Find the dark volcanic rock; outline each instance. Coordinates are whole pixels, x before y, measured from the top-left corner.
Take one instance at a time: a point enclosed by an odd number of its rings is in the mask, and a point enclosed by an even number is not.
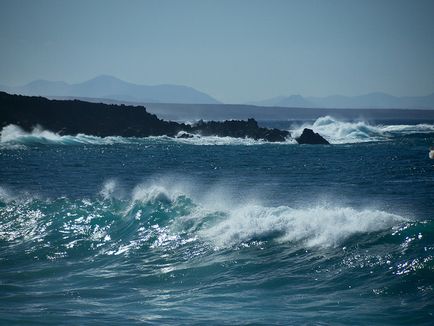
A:
[[[196,125],[192,126],[180,123],[161,120],[156,115],[148,113],[143,106],[110,105],[99,103],[93,103],[75,100],[51,100],[41,97],[33,97],[8,94],[0,91],[0,128],[10,124],[15,124],[28,131],[37,125],[49,130],[63,134],[75,135],[81,133],[103,137],[109,136],[142,137],[166,135],[172,137],[190,138],[192,134],[238,137],[242,138],[249,137],[255,139],[261,139],[272,142],[283,141],[290,136],[290,132],[275,129],[260,128],[255,120],[241,121],[236,120],[232,121],[217,122],[213,121],[207,122],[200,121]]]
[[[222,122],[211,121],[205,122],[201,120],[191,127],[192,131],[203,136],[208,136],[213,135],[225,137],[225,136],[241,138],[248,137],[257,140],[261,139],[272,142],[283,142],[291,134],[287,131],[275,129],[270,129],[259,127],[256,121],[251,118],[246,121],[236,120],[229,120]]]
[[[0,127],[10,124],[16,124],[29,132],[34,126],[39,125],[46,129],[63,134],[73,135],[81,133],[103,137],[110,136],[140,137],[166,135],[174,136],[188,125],[160,120],[155,115],[148,113],[143,106],[110,105],[99,103],[93,103],[75,100],[51,100],[41,97],[33,97],[14,95],[0,92]]]
[[[306,128],[305,128],[302,133],[300,137],[296,138],[296,141],[300,144],[330,144],[327,140],[317,133],[313,132],[313,130]]]

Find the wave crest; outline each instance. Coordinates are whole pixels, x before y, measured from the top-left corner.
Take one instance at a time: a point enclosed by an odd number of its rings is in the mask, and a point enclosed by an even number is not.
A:
[[[116,136],[100,137],[83,134],[71,135],[61,135],[52,131],[44,130],[41,126],[37,126],[30,132],[25,131],[17,125],[7,125],[0,132],[0,142],[2,148],[13,149],[22,149],[22,146],[35,145],[102,145],[125,144],[134,144],[177,143],[181,144],[205,146],[218,145],[243,145],[248,146],[270,144],[270,142],[248,138],[223,137],[215,136],[206,136],[194,135],[190,138],[176,138],[165,136],[153,136],[140,138],[134,137],[126,137]],[[274,142],[271,144],[294,144],[295,140],[289,139],[285,142]]]
[[[116,136],[106,137],[100,137],[83,134],[78,134],[74,136],[70,135],[61,135],[57,133],[45,130],[40,126],[34,127],[31,132],[27,132],[18,126],[14,125],[8,125],[3,128],[0,133],[0,143],[4,144],[17,145],[57,144],[62,145],[86,144],[97,145],[108,145],[116,143],[126,143],[126,138]]]
[[[57,133],[46,130],[39,126],[34,127],[31,132],[27,132],[18,126],[14,125],[7,125],[0,132],[0,144],[1,148],[13,149],[22,149],[29,145],[47,145],[51,144],[64,145],[102,145],[125,144],[165,144],[172,143],[191,145],[207,146],[216,145],[241,145],[246,146],[270,144],[279,145],[297,144],[293,138],[289,138],[284,142],[270,142],[248,138],[244,138],[209,136],[191,135],[191,138],[176,138],[165,136],[152,136],[143,138],[114,136],[104,137],[93,136],[84,134],[70,135],[61,135]],[[354,122],[342,121],[329,116],[319,117],[314,123],[309,123],[298,126],[293,126],[290,131],[294,138],[300,136],[304,128],[310,128],[324,137],[333,144],[338,144],[383,141],[388,140],[395,136],[419,133],[434,133],[434,125],[430,124],[404,125],[372,125],[363,121]]]
[[[332,143],[336,144],[384,141],[389,139],[394,136],[418,133],[430,133],[434,132],[434,125],[428,124],[406,125],[372,125],[363,121],[353,122],[345,121],[341,121],[330,116],[319,117],[313,124],[304,124],[300,127],[294,127],[292,131],[293,136],[296,137],[300,135],[304,128],[310,128],[324,137]]]
[[[321,205],[303,209],[295,209],[287,206],[273,207],[253,206],[247,205],[228,213],[228,218],[202,233],[214,241],[218,247],[232,246],[247,242],[272,238],[279,242],[300,242],[307,247],[319,246],[324,247],[336,246],[355,234],[379,231],[390,228],[406,221],[404,217],[377,210],[356,210],[352,208],[327,205]]]
[[[199,195],[185,185],[172,185],[162,182],[137,185],[127,196],[121,197],[114,196],[119,190],[116,181],[110,180],[104,185],[99,197],[92,199],[73,200],[63,197],[53,200],[41,200],[36,198],[23,201],[6,201],[0,208],[0,215],[5,216],[0,223],[0,239],[15,242],[35,242],[35,250],[44,243],[43,238],[55,239],[59,246],[67,249],[74,247],[76,242],[85,243],[104,254],[108,252],[117,252],[119,246],[129,246],[136,249],[153,246],[170,247],[178,247],[185,243],[200,241],[205,245],[217,249],[234,247],[255,242],[268,242],[300,244],[304,247],[335,247],[355,234],[363,234],[389,229],[409,221],[404,217],[379,210],[362,210],[330,204],[320,204],[304,208],[294,208],[287,206],[267,207],[253,202],[219,205],[214,203],[216,197],[212,193]]]

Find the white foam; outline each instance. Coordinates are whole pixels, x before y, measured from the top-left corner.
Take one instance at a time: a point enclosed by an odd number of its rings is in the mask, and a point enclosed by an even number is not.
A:
[[[81,144],[104,145],[118,143],[123,143],[127,142],[126,138],[114,136],[110,137],[99,137],[82,134],[78,134],[74,136],[70,135],[61,135],[57,133],[42,129],[39,125],[33,128],[31,132],[27,132],[18,126],[14,125],[8,125],[3,128],[0,133],[0,143],[5,144],[13,144],[11,145],[19,144],[23,145],[32,144],[59,144],[64,145]]]
[[[302,132],[304,128],[310,128],[324,137],[330,142],[335,144],[354,143],[378,141],[384,141],[390,139],[390,137],[401,134],[424,133],[434,132],[434,125],[427,124],[407,125],[372,125],[364,121],[351,122],[345,121],[341,121],[329,116],[328,116],[318,118],[313,124],[304,124],[300,126],[293,126],[291,132],[294,137],[298,137]]]
[[[194,232],[189,236],[198,237],[206,241],[210,241],[217,248],[225,248],[235,246],[254,241],[270,240],[279,242],[300,243],[306,247],[331,247],[336,246],[355,234],[366,233],[384,230],[400,225],[409,220],[401,216],[376,209],[357,209],[349,207],[344,207],[328,202],[301,208],[294,208],[287,206],[269,207],[262,205],[253,198],[240,201],[230,197],[230,191],[224,191],[223,187],[213,186],[204,191],[187,182],[173,182],[174,178],[165,178],[138,185],[132,190],[130,209],[138,202],[145,204],[159,202],[172,205],[176,205],[178,198],[184,198],[189,199],[188,209],[174,219],[171,225],[165,232]]]
[[[395,125],[381,126],[381,128],[382,132],[391,133],[402,133],[406,134],[421,133],[429,133],[434,132],[434,125],[428,124],[417,124],[415,125]]]
[[[409,220],[401,216],[377,209],[357,209],[350,207],[344,207],[331,203],[314,204],[310,206],[294,208],[287,206],[279,206],[271,207],[263,205],[252,199],[248,200],[226,199],[230,192],[220,187],[208,187],[209,191],[205,192],[188,182],[174,182],[174,178],[167,177],[138,185],[132,190],[126,201],[122,199],[126,206],[123,216],[146,220],[150,216],[142,216],[142,209],[148,204],[161,213],[149,230],[148,227],[141,228],[136,235],[134,248],[155,233],[161,241],[156,241],[155,246],[176,246],[195,241],[201,241],[216,249],[231,248],[250,244],[254,242],[289,243],[307,248],[318,247],[335,247],[354,235],[380,231],[400,226]],[[25,201],[21,207],[19,202],[12,211],[16,211],[18,218],[12,218],[9,222],[11,231],[15,232],[14,222],[23,224],[22,232],[15,233],[0,232],[0,236],[16,238],[24,233],[33,235],[46,233],[44,224],[35,225],[33,220],[40,220],[44,213],[34,209],[28,210]],[[68,213],[66,232],[85,232],[92,219],[99,218],[101,212],[92,210],[97,203],[83,200],[78,205],[90,212],[76,218]],[[110,180],[104,184],[101,194],[104,198],[112,198],[114,192],[120,191],[116,181]],[[97,223],[92,232],[101,240],[110,241],[107,231],[110,225],[103,225],[101,230]],[[0,187],[0,199],[6,203],[12,197],[5,188]],[[35,211],[35,217],[30,216],[26,211]],[[111,209],[111,205],[103,205],[104,209]],[[160,219],[167,213],[170,219]],[[76,204],[71,203],[75,214]]]
[[[244,138],[209,136],[191,135],[194,137],[188,138],[174,138],[166,136],[154,136],[142,138],[113,136],[107,137],[100,137],[81,134],[73,135],[63,135],[43,129],[39,126],[35,127],[30,133],[15,125],[7,125],[0,132],[0,148],[13,149],[22,149],[29,144],[55,144],[66,145],[81,144],[98,145],[151,143],[176,143],[201,146],[222,145],[238,145],[249,146],[269,144],[276,144],[281,145],[296,144],[296,142],[292,137],[283,142],[275,142],[271,143],[263,140],[255,140],[251,138]],[[304,128],[310,128],[321,135],[332,143],[337,144],[383,141],[387,140],[394,136],[402,134],[403,135],[415,133],[427,133],[434,132],[434,125],[428,124],[406,125],[372,125],[364,121],[353,122],[341,121],[329,116],[318,118],[313,124],[309,123],[292,127],[290,131],[294,138],[300,136]]]
[[[0,140],[1,148],[14,149],[23,149],[23,146],[33,144],[46,144],[69,145],[79,144],[100,145],[125,144],[129,144],[146,143],[150,144],[155,143],[175,143],[204,146],[219,145],[242,145],[246,146],[270,144],[270,142],[248,138],[223,137],[213,136],[205,136],[195,135],[191,138],[176,138],[165,136],[154,136],[141,138],[133,137],[124,137],[118,136],[100,137],[83,134],[71,135],[61,135],[57,133],[46,130],[39,126],[34,127],[31,132],[27,132],[18,126],[14,125],[8,125],[3,128],[0,133]],[[295,142],[292,138],[284,142],[273,142],[273,144],[294,144]]]
[[[244,138],[229,137],[209,136],[204,136],[193,134],[191,138],[173,138],[164,136],[156,137],[149,137],[151,138],[184,144],[202,146],[207,146],[236,145],[253,146],[258,145],[271,144],[286,145],[291,144],[295,144],[296,142],[294,139],[290,138],[283,142],[270,142],[263,140],[256,140],[248,137]]]
[[[354,234],[378,231],[390,228],[407,220],[403,217],[378,210],[358,210],[348,207],[342,207],[330,205],[321,205],[303,209],[295,209],[287,206],[273,207],[268,207],[253,205],[245,205],[228,212],[228,217],[210,228],[199,231],[201,236],[212,241],[218,248],[234,246],[251,241],[273,239],[280,242],[298,242],[307,247],[317,246],[326,247],[336,246]]]

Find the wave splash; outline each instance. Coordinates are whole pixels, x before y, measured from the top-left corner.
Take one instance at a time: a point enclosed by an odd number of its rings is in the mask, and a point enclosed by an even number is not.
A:
[[[434,125],[430,124],[404,125],[372,125],[363,121],[354,122],[342,121],[329,116],[327,116],[318,118],[313,124],[304,124],[301,126],[294,126],[291,131],[294,137],[296,137],[300,135],[304,128],[309,128],[320,134],[332,143],[337,144],[366,142],[385,141],[395,136],[419,133],[430,133],[434,132]]]
[[[391,228],[406,221],[404,217],[377,210],[364,210],[358,211],[349,207],[341,207],[328,204],[324,205],[318,205],[303,209],[296,209],[286,206],[277,207],[247,206],[239,208],[228,214],[228,218],[208,229],[203,231],[206,236],[211,238],[220,247],[231,246],[246,242],[271,238],[281,243],[290,242],[301,243],[305,247],[333,247],[340,244],[353,235],[379,231]]]
[[[39,126],[34,127],[31,132],[27,132],[18,126],[14,125],[8,125],[3,128],[0,133],[0,144],[22,145],[43,144],[52,144],[67,145],[82,144],[103,145],[107,145],[117,143],[127,143],[126,138],[114,136],[108,137],[100,137],[83,134],[78,134],[74,136],[70,135],[61,135],[57,133],[46,130]]]
[[[140,184],[128,195],[111,179],[103,186],[99,195],[93,199],[78,199],[74,200],[63,197],[52,200],[33,198],[11,198],[5,189],[1,189],[3,194],[0,198],[0,241],[4,241],[18,248],[22,245],[24,253],[51,259],[92,252],[96,255],[126,255],[157,248],[164,251],[178,249],[182,252],[184,247],[193,243],[198,251],[227,249],[259,243],[292,244],[306,248],[319,247],[336,247],[355,235],[388,230],[401,226],[409,221],[404,217],[379,210],[362,210],[330,204],[319,204],[304,208],[293,208],[288,206],[268,207],[252,202],[217,207],[213,201],[213,194],[197,195],[188,186],[182,185],[169,186],[163,183]]]
[[[298,126],[294,126],[289,130],[293,137],[284,142],[275,142],[271,143],[266,141],[242,138],[194,135],[190,138],[175,138],[164,136],[154,136],[142,138],[114,136],[104,137],[93,136],[84,134],[70,135],[61,135],[57,133],[46,130],[37,125],[31,132],[27,132],[18,126],[14,125],[5,126],[0,132],[0,148],[16,149],[17,148],[21,149],[29,145],[47,145],[51,144],[60,145],[102,145],[125,144],[170,144],[203,145],[207,146],[214,145],[242,145],[246,146],[270,144],[282,145],[283,144],[296,144],[295,138],[301,135],[304,128],[310,128],[324,137],[333,144],[339,144],[369,142],[385,141],[397,136],[421,133],[434,133],[434,125],[430,124],[404,125],[372,125],[363,121],[354,122],[342,121],[329,116],[319,118],[313,123],[309,123]]]
[[[270,144],[269,142],[261,140],[256,140],[249,138],[242,138],[194,135],[192,138],[176,138],[165,136],[152,136],[143,138],[114,136],[102,137],[88,135],[84,134],[70,135],[61,135],[51,131],[45,130],[41,127],[37,126],[30,132],[25,131],[17,125],[7,125],[0,132],[0,147],[5,148],[14,149],[29,145],[102,145],[125,144],[135,144],[176,143],[192,145],[257,145]],[[285,142],[275,142],[272,144],[292,144],[296,142],[292,138]]]

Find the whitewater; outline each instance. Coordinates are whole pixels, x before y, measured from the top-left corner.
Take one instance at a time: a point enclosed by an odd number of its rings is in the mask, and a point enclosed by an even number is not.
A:
[[[115,325],[170,324],[236,324],[405,325],[432,325],[434,316],[434,162],[428,158],[428,147],[434,145],[434,125],[429,121],[403,121],[395,124],[385,121],[345,121],[326,116],[313,121],[260,122],[267,126],[284,126],[295,137],[307,126],[327,138],[332,145],[297,145],[290,139],[282,144],[244,139],[194,136],[191,140],[162,137],[135,138],[64,135],[37,126],[30,132],[13,125],[3,126],[0,136],[0,325],[38,324],[69,325],[106,324]]]
[[[434,133],[434,124],[421,123],[417,124],[399,124],[395,125],[373,124],[362,120],[360,121],[342,121],[329,116],[319,118],[312,123],[305,123],[297,127],[293,127],[292,131],[295,136],[299,136],[304,128],[310,128],[316,132],[320,133],[332,143],[337,144],[367,142],[384,141],[389,140],[394,137],[422,133]]]
[[[247,138],[222,137],[193,135],[193,138],[176,138],[164,136],[154,136],[143,138],[114,136],[106,137],[99,137],[85,134],[69,135],[61,135],[55,132],[43,129],[41,126],[36,126],[28,133],[18,126],[14,125],[6,125],[0,132],[0,144],[3,146],[11,145],[54,144],[71,145],[78,144],[101,145],[108,145],[117,143],[122,144],[128,143],[132,144],[152,141],[157,142],[168,142],[172,141],[185,144],[198,145],[255,145],[268,144],[269,142]],[[273,144],[296,144],[294,138],[300,136],[304,128],[309,128],[322,135],[333,144],[343,144],[364,142],[385,141],[404,135],[430,133],[434,133],[434,124],[430,124],[380,125],[371,124],[364,121],[350,122],[352,121],[341,121],[329,116],[319,118],[312,123],[307,122],[299,125],[295,124],[288,124],[287,128],[293,136],[285,142],[277,142]]]

